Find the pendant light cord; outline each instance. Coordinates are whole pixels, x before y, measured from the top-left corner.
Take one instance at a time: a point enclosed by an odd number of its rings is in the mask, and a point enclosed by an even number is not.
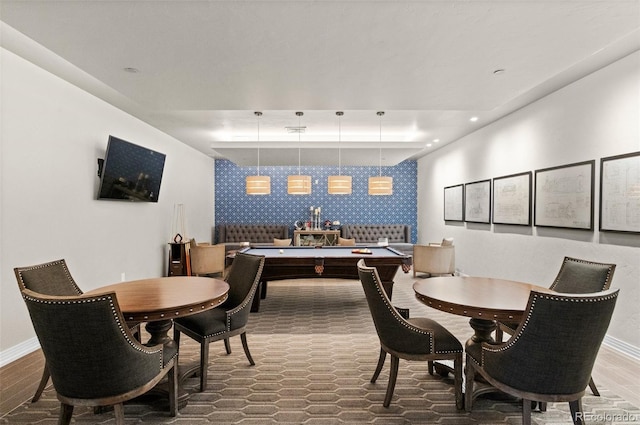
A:
[[[295,112],[298,117],[298,136],[299,142],[298,163],[299,161],[298,170],[298,175],[301,175],[301,149],[300,145],[301,141],[300,137],[301,129],[300,122],[300,118],[303,114],[303,112]]]
[[[382,117],[384,114],[383,110],[379,112],[377,112],[377,114],[380,118],[379,125],[379,177],[381,177],[381,159],[382,139],[381,133],[382,125]]]
[[[341,118],[343,114],[344,113],[340,111],[335,113],[338,115],[339,125],[339,142],[338,146],[339,154],[339,170],[338,175],[341,176],[341,145],[340,147],[341,141]]]
[[[258,159],[257,172],[258,176],[260,176],[260,118],[262,114],[262,112],[257,111],[253,113],[256,115],[257,119],[257,141],[258,147],[257,151],[258,155],[257,154]]]

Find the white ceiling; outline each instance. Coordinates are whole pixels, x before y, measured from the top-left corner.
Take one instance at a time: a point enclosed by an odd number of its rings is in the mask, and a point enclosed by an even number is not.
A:
[[[380,151],[383,165],[393,165],[405,159],[421,157],[603,66],[640,48],[640,0],[579,1],[465,0],[381,1],[354,0],[242,1],[164,1],[70,0],[16,1],[0,0],[3,46],[129,112],[207,155],[227,158],[241,165],[256,165],[258,130],[254,111],[260,111],[260,165],[297,165],[299,149],[302,165],[336,165],[338,160],[338,111],[343,111],[340,141],[342,165],[378,165]],[[306,126],[304,134],[288,134],[285,126]],[[299,123],[295,111],[304,111]],[[126,72],[123,68],[136,68],[139,72]],[[376,111],[386,111],[382,121]]]

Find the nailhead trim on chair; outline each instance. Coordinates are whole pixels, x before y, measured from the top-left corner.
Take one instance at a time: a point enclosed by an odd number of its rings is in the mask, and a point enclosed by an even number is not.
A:
[[[246,307],[249,301],[253,299],[252,297],[246,297],[243,303],[227,313],[226,328],[225,330],[219,332],[204,336],[204,338],[209,338],[229,331],[231,326],[230,322],[231,320],[231,316]],[[256,280],[259,280],[262,274],[262,271],[264,266],[264,262],[262,262],[256,274]],[[255,284],[255,279],[251,286],[255,286],[252,291],[254,296],[258,286],[253,284]]]
[[[612,264],[606,263],[596,262],[570,257],[565,257],[558,275],[549,289],[553,289],[557,284],[559,278],[566,264],[571,261],[572,262],[585,264],[590,265],[608,266],[607,277],[603,283],[601,290],[607,289],[611,282],[613,269],[614,271],[616,267],[612,267]]]
[[[117,311],[113,302],[113,297],[109,295],[88,298],[84,298],[79,300],[44,300],[36,298],[23,294],[24,299],[39,303],[48,304],[58,304],[62,305],[69,304],[83,304],[107,300],[109,301],[110,307],[118,327],[131,347],[138,351],[150,354],[154,354],[159,352],[162,353],[162,349],[151,350],[130,339],[125,329],[129,329],[127,326],[123,327],[123,325],[119,318]],[[163,360],[161,356],[160,363],[160,368],[163,369]]]
[[[433,353],[434,352],[433,337],[433,332],[428,332],[423,329],[419,328],[413,326],[404,319],[399,314],[392,305],[387,302],[388,298],[381,291],[382,286],[375,273],[371,269],[370,271],[376,284],[376,288],[381,297],[385,303],[385,304],[388,309],[392,314],[401,318],[402,320],[399,322],[405,327],[416,332],[429,336],[429,351]]]
[[[519,338],[529,324],[530,317],[535,307],[536,300],[539,298],[577,303],[587,303],[596,302],[603,299],[608,299],[615,298],[618,294],[612,294],[604,296],[593,296],[581,298],[560,296],[551,294],[541,294],[535,293],[531,301],[531,307],[518,334],[509,339],[508,342],[495,348],[491,346],[483,346],[481,352],[482,360],[482,364],[484,364],[484,355],[486,351],[495,352],[503,351],[511,347]],[[466,356],[472,358],[471,356]]]
[[[23,272],[34,270],[47,268],[56,265],[61,265],[65,272],[67,279],[72,283],[74,288],[78,295],[82,295],[83,293],[81,289],[77,285],[71,275],[66,265],[66,262],[62,260],[55,260],[55,261],[24,268],[21,269],[18,273],[20,277],[21,285],[24,281]]]

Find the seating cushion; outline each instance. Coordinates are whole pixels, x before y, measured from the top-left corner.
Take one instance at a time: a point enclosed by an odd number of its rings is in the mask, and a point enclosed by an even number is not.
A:
[[[355,246],[355,238],[345,238],[339,237],[338,240],[338,245],[341,246]]]
[[[282,239],[274,238],[273,241],[273,245],[276,246],[290,246],[292,241],[292,239]]]
[[[443,326],[434,320],[422,317],[408,318],[407,322],[419,328],[432,331],[434,336],[434,347],[433,352],[437,353],[454,352],[462,352],[462,345],[456,337]],[[430,353],[429,347],[424,347],[424,353]]]
[[[208,337],[228,330],[227,327],[227,315],[225,310],[221,306],[207,311],[192,315],[176,319],[174,321],[203,337]]]

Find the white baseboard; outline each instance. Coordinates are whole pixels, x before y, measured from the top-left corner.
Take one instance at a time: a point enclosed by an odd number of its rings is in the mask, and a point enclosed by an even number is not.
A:
[[[603,344],[610,348],[620,352],[640,362],[640,348],[627,343],[615,338],[608,335],[605,335],[603,342]]]
[[[36,336],[30,339],[8,349],[0,352],[0,367],[3,367],[12,362],[40,348],[39,342]]]

